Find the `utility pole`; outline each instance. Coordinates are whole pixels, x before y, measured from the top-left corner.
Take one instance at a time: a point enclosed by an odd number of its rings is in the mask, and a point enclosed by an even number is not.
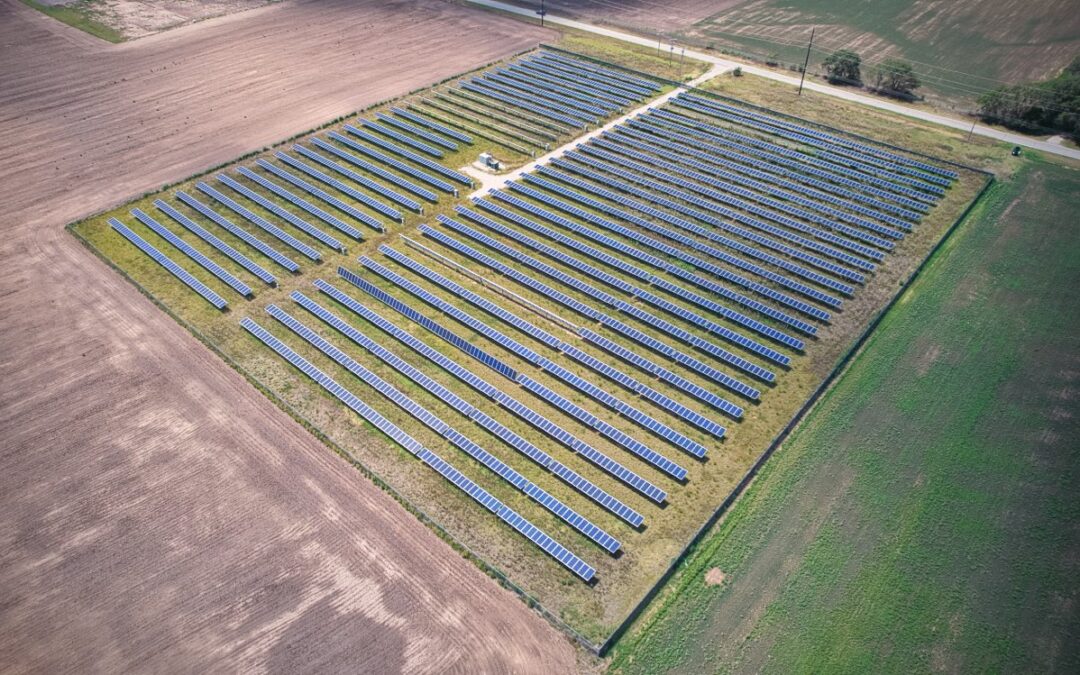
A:
[[[544,27],[544,21],[546,13],[545,4],[545,0],[541,0],[541,7],[538,13],[540,17],[540,23],[541,27]]]
[[[965,142],[970,142],[977,120],[973,120],[973,122],[966,139]]]
[[[802,90],[811,50],[813,40],[816,29],[815,26],[812,31],[808,45],[800,79],[800,82],[797,95],[801,96],[801,92]]]
[[[662,43],[662,38],[663,36],[661,32],[658,32],[657,57],[658,56],[659,58],[661,49]]]

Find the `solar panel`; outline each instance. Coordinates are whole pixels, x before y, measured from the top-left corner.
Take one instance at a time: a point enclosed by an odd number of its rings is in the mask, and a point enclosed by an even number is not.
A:
[[[316,262],[321,261],[321,255],[312,247],[302,242],[260,216],[251,211],[204,182],[200,181],[195,187],[242,217],[249,222],[259,227],[303,255]],[[225,174],[219,174],[219,180]]]
[[[423,212],[423,205],[410,198],[399,194],[364,176],[322,156],[301,145],[294,145],[293,149],[299,154],[320,164],[379,194],[404,207],[419,213]],[[384,205],[376,210],[389,216],[389,212],[396,210]],[[390,211],[385,211],[382,209],[387,207]]]
[[[542,107],[534,105],[526,100],[509,95],[477,80],[459,82],[459,86],[467,91],[474,92],[495,100],[548,118],[576,129],[586,129],[586,122],[577,118],[550,111]]]
[[[336,239],[319,229],[311,225],[299,217],[239,183],[224,174],[218,174],[218,180],[241,195],[246,197],[268,211],[288,222],[315,239],[337,251],[345,253],[345,246]]]
[[[507,90],[514,90],[522,92],[518,95],[531,95],[536,99],[549,103],[554,102],[560,104],[563,108],[584,119],[598,121],[613,112],[611,107],[586,103],[577,98],[556,92],[549,87],[531,78],[518,73],[513,73],[504,69],[499,69],[484,75],[484,81],[492,81],[501,85]]]
[[[238,227],[209,207],[183,191],[177,191],[177,198],[230,233],[237,237],[289,271],[295,273],[300,271],[299,265],[273,248],[252,235],[242,228]]]
[[[421,125],[449,137],[468,144],[474,143],[470,136],[420,115],[395,107],[390,109],[394,114]]]
[[[433,176],[357,142],[336,132],[332,131],[327,134],[330,138],[343,144],[399,171],[422,181],[439,189],[457,196],[457,188],[451,184],[439,178]]]
[[[182,267],[178,265],[147,242],[121,222],[114,218],[110,218],[108,222],[112,228],[153,260],[163,267],[219,310],[224,310],[228,303],[219,295],[195,277]]]
[[[345,125],[345,130],[349,133],[391,152],[423,166],[467,186],[472,188],[472,179],[466,175],[445,167],[424,157],[367,133],[351,125]]]
[[[625,108],[630,101],[626,98],[613,96],[607,93],[582,87],[577,82],[568,79],[561,80],[546,73],[523,67],[515,62],[500,71],[505,77],[516,79],[531,86],[558,93],[570,98],[593,104],[605,111],[605,115]]]
[[[580,79],[547,67],[534,61],[520,60],[508,65],[507,70],[512,73],[528,74],[536,81],[543,82],[552,87],[559,87],[562,91],[575,93],[599,101],[603,101],[616,108],[624,109],[639,99],[633,96],[618,92],[595,81],[590,83],[588,80]]]
[[[155,207],[200,238],[269,285],[276,286],[277,281],[274,276],[220,239],[162,200],[158,199],[154,203]]]
[[[444,153],[437,148],[399,133],[383,125],[361,118],[359,121],[365,129],[369,129],[434,157],[440,159],[444,157]]]
[[[433,468],[479,503],[512,525],[562,564],[586,581],[591,581],[596,571],[508,507],[504,505],[439,456],[425,448],[421,444],[310,363],[248,317],[241,321],[241,326],[378,429],[396,441],[417,457]]]
[[[136,208],[131,211],[131,215],[209,272],[246,298],[253,295],[252,289],[232,274],[210,259],[141,210]]]
[[[315,146],[389,182],[427,200],[434,202],[438,201],[438,195],[374,164],[360,158],[318,138],[311,138],[310,142]]]
[[[539,58],[517,60],[518,64],[541,70],[546,73],[556,74],[560,77],[571,79],[610,95],[617,95],[628,99],[632,102],[638,102],[649,96],[650,92],[628,86],[624,83],[612,81],[590,73],[572,68],[558,62]]]
[[[645,96],[660,91],[660,86],[655,82],[627,74],[621,71],[585,62],[578,59],[544,51],[535,58],[549,64],[558,64],[562,67],[569,68],[570,72],[587,73],[591,76],[640,93]]]
[[[412,134],[451,151],[457,151],[459,146],[455,143],[439,136],[419,127],[402,121],[383,113],[376,113],[376,117],[383,122],[405,132]]]
[[[399,222],[403,222],[403,217],[399,211],[360,192],[322,172],[282,152],[277,152],[274,157],[288,165],[297,169],[372,209],[377,212]],[[314,187],[301,180],[293,183],[298,186],[307,185],[302,188],[356,219],[363,220],[360,216],[362,212],[320,189]],[[280,169],[282,177],[288,173]],[[377,229],[380,231],[384,229],[380,223]],[[294,151],[299,147],[294,145]]]
[[[547,111],[556,111],[562,118],[573,119],[590,124],[598,124],[602,116],[592,112],[585,112],[574,106],[554,101],[554,96],[546,96],[541,92],[533,90],[526,91],[515,87],[519,83],[486,72],[483,76],[468,81],[473,84],[501,94],[508,100],[522,100],[530,102],[534,107]],[[527,99],[517,98],[528,95]]]
[[[363,234],[355,228],[322,209],[299,197],[282,187],[245,167],[238,167],[238,173],[275,194],[289,201],[298,207],[344,233],[358,240],[363,240]],[[276,207],[277,205],[251,191],[246,191],[257,197],[256,202],[266,202]],[[231,180],[222,182],[235,188],[238,184]],[[246,190],[242,185],[241,189]]]

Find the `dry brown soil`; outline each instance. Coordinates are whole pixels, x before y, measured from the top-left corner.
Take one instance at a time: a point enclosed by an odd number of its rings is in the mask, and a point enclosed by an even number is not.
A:
[[[437,2],[319,2],[273,5],[112,47],[11,0],[0,0],[0,218],[0,663],[6,672],[235,671],[565,671],[575,667],[574,649],[558,633],[450,548],[392,499],[319,442],[62,229],[64,224],[350,111],[552,38],[548,33],[522,23]]]

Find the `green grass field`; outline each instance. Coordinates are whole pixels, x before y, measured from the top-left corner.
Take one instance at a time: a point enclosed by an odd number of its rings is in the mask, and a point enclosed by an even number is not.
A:
[[[860,53],[865,63],[876,62],[889,55],[913,61],[926,89],[955,98],[970,99],[975,93],[997,86],[999,80],[1014,82],[1045,77],[1067,64],[1080,49],[1080,14],[1072,3],[1049,0],[1030,2],[998,0],[990,12],[985,3],[968,0],[942,4],[916,0],[877,0],[873,2],[852,3],[841,0],[750,0],[725,10],[686,31],[698,42],[749,52],[759,58],[772,55],[785,64],[802,64],[811,27],[816,27],[815,48],[811,55],[810,72],[818,72],[822,58],[837,48],[850,48]]]
[[[612,671],[620,673],[760,671],[787,672],[919,672],[931,670],[982,672],[1076,672],[1080,667],[1080,622],[1076,584],[1080,568],[1080,503],[1076,498],[1080,450],[1076,400],[1080,393],[1080,320],[1073,291],[1080,282],[1080,238],[1073,215],[1080,206],[1080,172],[1031,159],[1009,179],[995,186],[894,308],[843,377],[767,465],[750,489],[686,564],[666,598],[614,649]]]

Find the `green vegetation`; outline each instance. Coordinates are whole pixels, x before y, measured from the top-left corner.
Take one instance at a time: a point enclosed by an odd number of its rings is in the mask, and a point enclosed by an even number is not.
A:
[[[627,68],[675,81],[690,81],[703,74],[708,70],[709,64],[682,56],[679,51],[659,51],[655,48],[633,45],[581,31],[571,30],[563,30],[558,46],[573,52],[620,65]]]
[[[829,82],[836,84],[846,84],[861,85],[862,80],[861,73],[861,57],[853,51],[848,49],[841,49],[831,54],[821,62]]]
[[[1048,130],[1068,134],[1080,140],[1080,56],[1077,56],[1060,74],[1046,81],[1000,87],[979,97],[979,114],[990,123],[999,123],[1017,130],[1036,133]]]
[[[68,5],[48,5],[29,0],[22,0],[25,4],[45,14],[94,36],[112,43],[118,43],[124,40],[124,36],[114,28],[103,23],[97,19],[93,0],[80,0]]]
[[[873,89],[879,93],[899,98],[912,99],[914,91],[922,85],[911,64],[901,60],[889,58],[873,68]]]
[[[614,651],[614,673],[735,671],[812,672],[922,672],[930,670],[985,672],[1076,672],[1080,667],[1080,618],[1077,594],[1080,506],[1075,493],[1080,474],[1080,418],[1076,414],[1080,320],[1072,290],[1080,283],[1080,234],[1062,218],[1080,208],[1080,173],[1035,159],[993,189],[909,289],[841,379],[767,465],[747,493],[686,564],[665,600]]]

